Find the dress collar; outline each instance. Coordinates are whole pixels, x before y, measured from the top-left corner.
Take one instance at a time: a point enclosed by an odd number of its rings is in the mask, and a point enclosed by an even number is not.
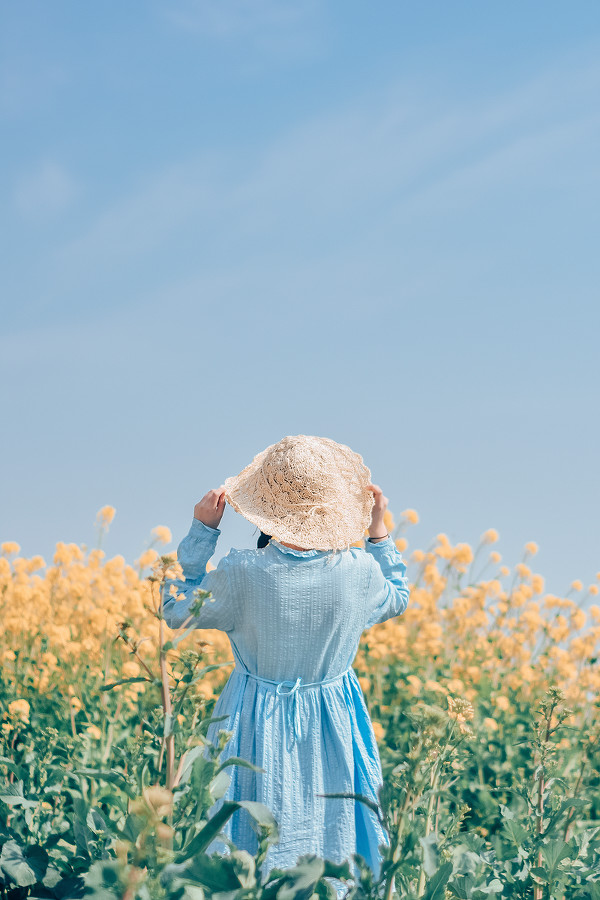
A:
[[[282,552],[292,555],[305,558],[320,555],[329,551],[322,551],[314,549],[304,550],[301,551],[285,546],[271,536],[269,543],[276,547],[276,548]]]

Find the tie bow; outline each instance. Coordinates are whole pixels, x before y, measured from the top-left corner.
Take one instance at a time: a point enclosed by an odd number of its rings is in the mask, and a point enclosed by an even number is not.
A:
[[[287,708],[288,726],[289,732],[295,739],[299,739],[301,735],[301,726],[300,713],[297,700],[298,690],[301,684],[301,677],[298,677],[295,682],[287,681],[282,681],[277,684],[276,693],[281,696],[291,698],[287,703]],[[290,690],[280,690],[286,686],[290,686]]]

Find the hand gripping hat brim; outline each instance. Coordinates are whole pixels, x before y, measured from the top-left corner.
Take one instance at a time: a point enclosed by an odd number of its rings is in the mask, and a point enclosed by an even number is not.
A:
[[[235,510],[275,539],[309,549],[343,549],[363,539],[371,521],[371,514],[375,499],[368,487],[372,474],[360,455],[344,445],[327,438],[306,435],[287,436],[262,451],[237,475],[224,480],[225,497]]]

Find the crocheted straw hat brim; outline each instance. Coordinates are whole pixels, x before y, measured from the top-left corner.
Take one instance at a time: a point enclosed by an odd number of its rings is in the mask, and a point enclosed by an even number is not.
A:
[[[370,522],[375,498],[367,486],[371,481],[371,473],[360,455],[349,448],[328,438],[306,435],[287,436],[262,451],[237,475],[224,480],[225,497],[232,507],[264,532],[281,542],[292,543],[307,549],[343,549],[363,539]]]

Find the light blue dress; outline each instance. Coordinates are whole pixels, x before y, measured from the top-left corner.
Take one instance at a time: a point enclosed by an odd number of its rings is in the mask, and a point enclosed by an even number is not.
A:
[[[220,728],[233,732],[222,756],[240,756],[263,768],[264,774],[234,765],[227,770],[233,777],[223,800],[258,800],[270,808],[279,825],[280,841],[269,849],[262,872],[294,866],[299,855],[313,853],[338,863],[349,859],[353,872],[352,853],[359,852],[377,876],[381,863],[380,845],[390,843],[374,812],[356,800],[321,798],[320,793],[354,792],[376,800],[382,777],[380,757],[362,689],[352,666],[363,630],[405,612],[409,597],[406,565],[392,538],[339,551],[292,550],[272,538],[266,548],[231,550],[210,573],[205,570],[221,532],[194,518],[188,534],[178,546],[178,558],[185,580],[168,580],[163,591],[165,620],[171,628],[178,628],[187,618],[197,587],[211,592],[194,621],[195,627],[224,630],[230,639],[235,665],[214,707],[213,716],[226,715],[230,718],[210,725],[207,737],[215,742]],[[246,809],[237,810],[223,831],[239,847],[254,855],[258,849],[257,837]],[[168,595],[171,583],[186,597],[178,600]],[[222,846],[215,842],[209,852]]]

